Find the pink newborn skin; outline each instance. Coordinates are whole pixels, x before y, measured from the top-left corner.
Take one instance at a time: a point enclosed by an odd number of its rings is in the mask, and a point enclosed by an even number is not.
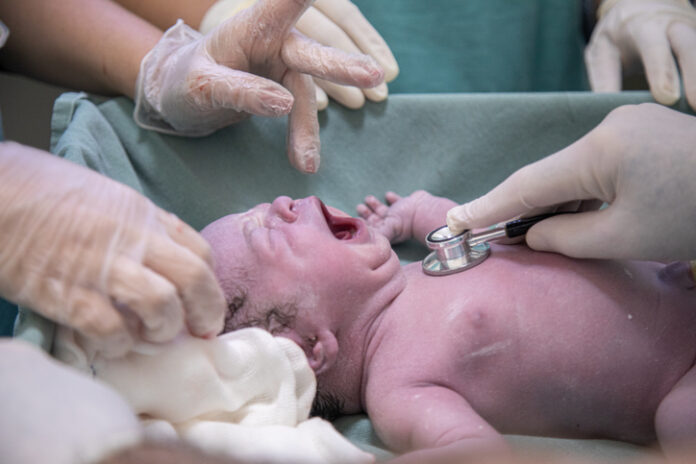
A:
[[[225,331],[256,325],[293,340],[303,348],[318,380],[317,413],[367,413],[384,444],[402,454],[397,462],[418,462],[467,456],[485,450],[506,450],[501,433],[619,440],[648,445],[658,443],[667,454],[696,438],[696,293],[678,279],[660,279],[661,263],[570,259],[556,254],[535,252],[522,245],[493,245],[491,257],[475,268],[445,277],[426,276],[417,262],[402,267],[390,244],[413,237],[422,242],[428,232],[442,225],[445,212],[456,203],[419,191],[405,198],[387,193],[388,206],[371,197],[358,207],[362,220],[323,206],[315,196],[296,201],[284,196],[242,214],[226,216],[201,231],[212,247],[216,272],[230,306]]]

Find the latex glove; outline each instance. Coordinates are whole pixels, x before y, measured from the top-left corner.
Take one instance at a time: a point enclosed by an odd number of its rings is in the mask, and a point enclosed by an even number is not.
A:
[[[696,11],[687,0],[604,0],[599,9],[599,19],[585,52],[585,60],[592,89],[601,92],[615,92],[621,90],[622,66],[629,72],[642,62],[651,91],[656,101],[666,105],[674,104],[680,97],[679,72],[672,53],[677,57],[682,74],[686,97],[691,107],[696,108]]]
[[[154,342],[164,342],[173,338],[183,329],[184,322],[193,335],[212,337],[221,331],[226,308],[223,296],[214,276],[209,246],[200,235],[172,214],[165,212],[131,189],[96,173],[41,151],[14,143],[0,143],[0,295],[28,307],[57,322],[74,328],[106,356],[119,356],[129,349],[135,337]]]
[[[319,166],[319,135],[314,84],[308,74],[338,83],[372,88],[383,81],[383,72],[372,59],[364,55],[354,55],[320,45],[292,29],[297,20],[310,4],[312,0],[260,0],[251,7],[240,12],[204,36],[180,22],[168,30],[160,41],[142,61],[136,92],[135,120],[143,127],[176,134],[198,136],[209,134],[220,128],[242,120],[250,114],[273,117],[289,114],[288,131],[288,154],[292,165],[303,172],[316,172]]]
[[[693,230],[696,219],[696,118],[655,104],[643,104],[636,106],[625,106],[612,111],[598,126],[572,145],[548,157],[520,169],[486,195],[469,203],[452,208],[447,215],[447,222],[451,230],[483,227],[515,217],[539,213],[541,208],[572,202],[577,206],[579,200],[598,200],[609,203],[607,208],[576,214],[555,216],[535,224],[526,235],[527,245],[538,250],[559,252],[572,257],[654,260],[683,260],[696,258],[696,235]]]
[[[84,464],[93,463],[117,450],[129,448],[141,441],[143,432],[137,417],[125,401],[113,390],[105,385],[55,361],[35,347],[16,339],[0,339],[0,396],[3,401],[3,412],[0,416],[0,446],[4,462],[18,464],[50,463],[55,464]]]
[[[397,77],[399,70],[398,65],[389,47],[382,37],[362,14],[356,5],[348,0],[316,0],[313,5],[307,9],[297,22],[296,27],[298,31],[322,44],[340,49],[350,53],[363,53],[372,57],[384,71],[385,82],[390,82]],[[346,107],[356,109],[364,105],[365,97],[373,101],[382,101],[388,97],[388,86],[383,82],[376,87],[363,89],[338,84],[321,79],[315,78],[318,109],[324,109],[328,104],[327,94]],[[257,0],[218,0],[206,13],[199,28],[201,32],[207,32],[223,21],[253,4]]]

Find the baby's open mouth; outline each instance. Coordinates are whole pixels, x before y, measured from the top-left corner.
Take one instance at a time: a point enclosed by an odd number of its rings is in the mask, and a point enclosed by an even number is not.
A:
[[[358,221],[354,218],[346,216],[333,216],[325,205],[321,201],[321,209],[331,233],[339,240],[350,240],[355,237],[359,229],[358,226]]]

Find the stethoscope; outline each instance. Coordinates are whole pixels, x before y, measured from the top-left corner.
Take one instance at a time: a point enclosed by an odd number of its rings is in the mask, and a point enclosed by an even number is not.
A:
[[[519,219],[496,225],[482,232],[474,233],[468,229],[454,235],[446,225],[438,228],[429,233],[426,238],[426,244],[432,251],[422,262],[423,271],[428,275],[441,276],[456,273],[473,267],[483,262],[490,254],[490,241],[506,238],[511,238],[525,235],[531,226],[543,220],[561,213],[549,213],[531,217]]]

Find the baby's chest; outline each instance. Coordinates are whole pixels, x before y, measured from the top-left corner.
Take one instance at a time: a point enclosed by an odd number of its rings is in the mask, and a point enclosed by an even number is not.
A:
[[[470,297],[461,294],[456,297],[431,293],[428,298],[413,297],[395,320],[381,348],[382,356],[388,363],[397,365],[405,381],[422,382],[446,385],[466,397],[484,402],[495,401],[508,397],[520,399],[519,392],[530,390],[563,396],[576,385],[581,385],[594,392],[620,391],[628,383],[645,385],[645,373],[664,379],[670,379],[693,361],[696,344],[694,317],[683,317],[678,308],[662,308],[661,316],[656,315],[654,305],[643,302],[627,305],[618,305],[603,295],[596,297],[589,296],[571,305],[552,304],[541,296],[535,300],[525,297],[516,299],[512,294],[491,294],[485,299]],[[646,387],[661,389],[659,381]],[[530,405],[540,398],[529,397]]]
[[[508,324],[500,313],[456,299],[448,300],[435,297],[424,301],[411,300],[410,308],[392,321],[386,336],[380,346],[378,360],[390,369],[398,369],[404,382],[412,381],[447,385],[459,391],[463,385],[475,383],[483,376],[491,374],[499,376],[504,365],[514,363],[514,350],[519,350],[519,342],[515,327]]]

